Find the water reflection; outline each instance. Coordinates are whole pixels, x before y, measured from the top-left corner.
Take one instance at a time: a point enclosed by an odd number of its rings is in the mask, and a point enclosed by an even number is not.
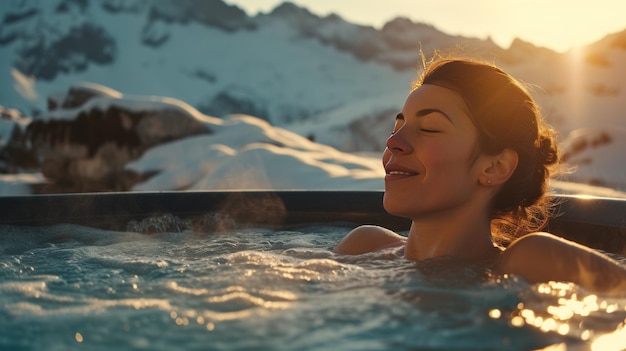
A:
[[[526,326],[530,326],[546,333],[554,333],[591,343],[592,350],[617,351],[626,349],[626,330],[624,326],[626,322],[626,305],[624,296],[590,294],[572,283],[549,282],[537,285],[522,296],[522,300],[511,314],[509,322],[511,326],[520,328]]]

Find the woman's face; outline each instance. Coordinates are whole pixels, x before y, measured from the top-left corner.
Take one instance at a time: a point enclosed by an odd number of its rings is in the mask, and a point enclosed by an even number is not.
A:
[[[478,179],[480,172],[476,156],[477,131],[469,116],[468,108],[460,95],[449,89],[433,85],[423,85],[409,95],[401,112],[396,118],[395,124],[382,158],[386,172],[384,206],[389,213],[413,219],[446,211],[452,211],[469,204],[475,189],[479,186]]]

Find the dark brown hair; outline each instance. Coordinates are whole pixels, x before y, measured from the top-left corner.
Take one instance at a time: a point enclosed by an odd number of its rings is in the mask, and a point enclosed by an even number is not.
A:
[[[492,230],[497,241],[504,245],[520,235],[542,228],[550,215],[550,200],[547,195],[549,179],[559,161],[555,132],[544,120],[537,105],[525,87],[513,77],[494,65],[474,59],[436,57],[426,64],[423,73],[413,88],[426,84],[430,84],[448,88],[460,94],[469,109],[471,118],[478,131],[478,152],[495,155],[507,148],[514,150],[518,153],[518,164],[516,170],[492,200]]]

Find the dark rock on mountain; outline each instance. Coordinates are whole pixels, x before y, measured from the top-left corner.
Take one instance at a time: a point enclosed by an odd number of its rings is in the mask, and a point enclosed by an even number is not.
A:
[[[215,27],[227,31],[233,31],[241,29],[255,29],[256,25],[247,15],[246,13],[236,6],[228,5],[220,0],[205,0],[201,1],[193,0],[156,0],[151,3],[148,16],[148,21],[162,21],[170,23],[174,22],[184,24],[195,22],[211,27]]]
[[[12,24],[37,15],[40,11],[38,9],[34,8],[24,8],[26,9],[21,9],[16,12],[10,12],[6,13],[3,20],[3,24]]]
[[[259,103],[259,100],[252,93],[238,90],[231,90],[229,91],[222,91],[216,94],[207,104],[203,104],[198,107],[198,110],[208,115],[215,116],[224,116],[235,111],[264,119],[269,121],[269,114],[266,108]]]
[[[161,22],[169,24],[174,23],[186,25],[193,22],[209,27],[214,27],[229,32],[233,32],[239,30],[252,30],[257,28],[256,23],[250,18],[242,10],[235,6],[228,5],[219,0],[207,0],[203,1],[191,0],[159,0],[151,3],[149,9],[146,10],[147,14],[146,21],[141,34],[142,43],[153,48],[157,48],[166,43],[170,37],[170,33],[160,25]]]
[[[88,0],[61,0],[57,5],[55,9],[56,12],[61,13],[66,13],[70,12],[74,9],[78,10],[79,12],[84,13],[88,6]]]
[[[85,71],[90,63],[104,64],[111,63],[114,59],[116,51],[115,41],[102,27],[84,22],[81,26],[72,28],[66,35],[53,42],[47,41],[42,33],[35,33],[35,37],[31,37],[23,48],[19,50],[17,59],[14,66],[25,74],[34,76],[44,80],[51,80],[61,73]]]

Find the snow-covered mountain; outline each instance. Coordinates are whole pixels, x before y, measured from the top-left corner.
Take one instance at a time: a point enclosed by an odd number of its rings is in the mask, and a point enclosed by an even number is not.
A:
[[[596,159],[595,152],[611,156],[612,162],[585,162],[569,177],[573,180],[626,189],[620,165],[626,164],[618,128],[626,128],[626,98],[626,31],[613,34],[590,46],[561,54],[517,40],[508,48],[500,48],[491,41],[447,35],[430,26],[399,18],[388,23],[380,30],[347,22],[335,15],[319,17],[293,4],[284,3],[269,13],[250,17],[238,8],[215,0],[6,0],[0,2],[0,105],[24,113],[17,124],[23,126],[31,120],[44,120],[64,115],[71,109],[58,105],[70,87],[79,82],[90,82],[114,89],[127,101],[167,97],[183,101],[198,113],[222,118],[225,124],[261,125],[262,121],[231,122],[230,114],[248,114],[267,121],[263,128],[290,131],[345,153],[380,152],[391,124],[390,118],[401,106],[421,61],[420,50],[428,56],[436,49],[447,49],[492,60],[531,86],[548,119],[564,135],[566,153],[572,154],[569,133],[579,138],[588,130],[591,140],[599,131],[609,131],[614,137],[600,148],[589,149],[584,159]],[[199,143],[211,143],[217,159],[234,161],[246,145],[215,144],[210,138]],[[288,142],[281,151],[267,147],[257,149],[256,154],[288,154],[293,150]],[[139,155],[127,159],[129,168],[144,170],[135,161]],[[151,170],[163,176],[179,166]],[[154,179],[140,187],[155,189],[157,183]],[[156,148],[140,152],[145,159],[155,152]],[[4,132],[0,142],[7,143],[10,132]],[[310,164],[302,158],[294,157],[302,164]],[[570,156],[569,161],[578,162],[579,158]]]

